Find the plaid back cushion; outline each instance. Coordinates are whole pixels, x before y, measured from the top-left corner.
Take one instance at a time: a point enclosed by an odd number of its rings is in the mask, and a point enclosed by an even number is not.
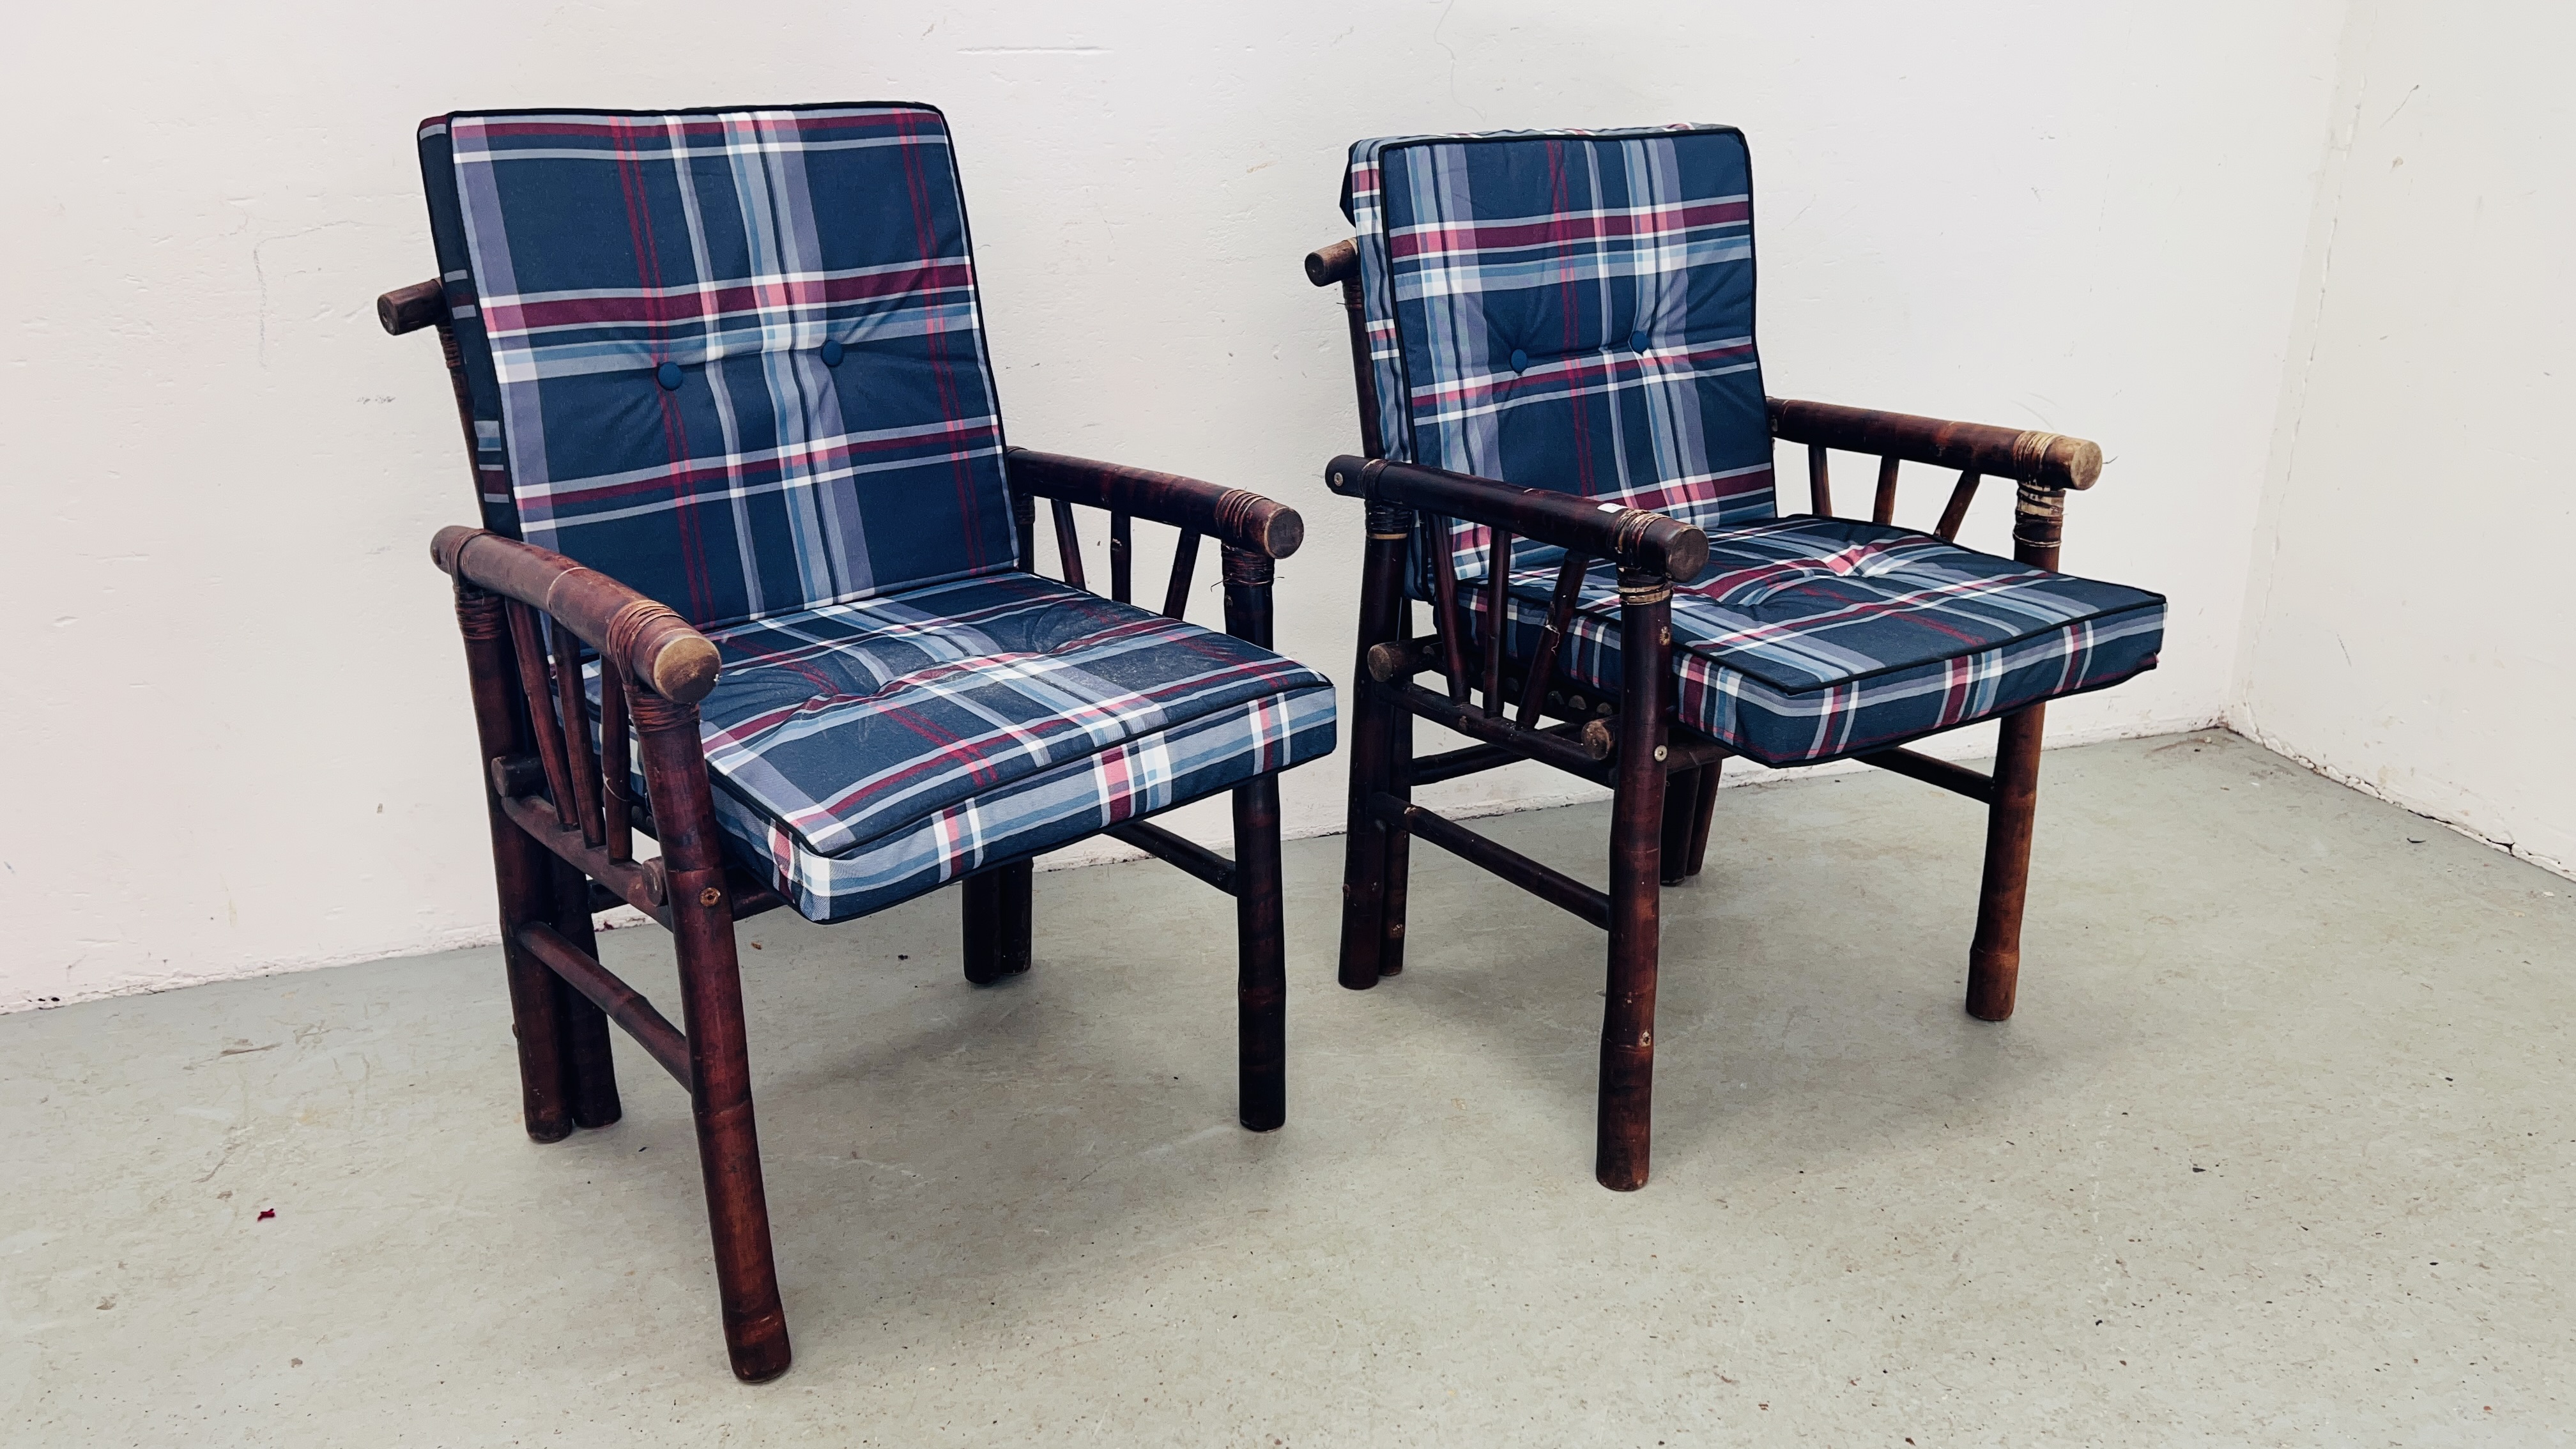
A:
[[[868,104],[754,110],[458,113],[424,122],[418,137],[438,253],[473,395],[486,523],[594,566],[710,627],[1011,567],[1017,545],[1003,477],[1001,424],[980,329],[966,221],[943,116],[925,105]]]
[[[1396,138],[1361,141],[1352,148],[1344,208],[1355,226],[1383,444],[1388,458],[1652,509],[1702,527],[1772,517],[1771,443],[1753,335],[1754,282],[1748,149],[1735,128],[1686,126],[1667,129]],[[1462,577],[1483,575],[1489,540],[1482,525],[1457,524],[1446,541]]]

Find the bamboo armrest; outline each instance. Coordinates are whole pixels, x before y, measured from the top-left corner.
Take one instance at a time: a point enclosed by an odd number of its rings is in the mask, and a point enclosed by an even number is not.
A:
[[[2086,489],[2097,480],[2103,463],[2100,447],[2091,441],[2045,432],[1952,421],[1815,402],[1768,398],[1771,432],[1783,441],[1877,455],[2006,477],[2054,489]]]
[[[1588,557],[1613,560],[1622,568],[1685,580],[1695,577],[1708,561],[1708,543],[1704,531],[1657,513],[1597,502],[1564,493],[1521,487],[1475,476],[1346,455],[1333,459],[1327,470],[1328,485],[1338,494],[1405,506],[1504,529],[1521,538],[1561,547]]]
[[[481,529],[453,526],[440,530],[432,542],[432,557],[440,568],[461,581],[512,599],[549,615],[605,657],[619,659],[631,679],[676,704],[694,704],[712,690],[720,671],[716,646],[671,609],[602,574],[561,555]]]
[[[1116,511],[1216,538],[1222,545],[1276,560],[1293,555],[1303,542],[1303,520],[1294,508],[1248,491],[1139,468],[1013,448],[1005,453],[1010,487],[1023,493]]]

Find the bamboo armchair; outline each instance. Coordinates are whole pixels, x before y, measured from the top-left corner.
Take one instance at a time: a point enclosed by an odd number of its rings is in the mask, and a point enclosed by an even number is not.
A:
[[[1003,447],[991,395],[943,119],[927,106],[859,105],[720,112],[455,114],[423,123],[424,170],[444,275],[379,298],[385,331],[438,333],[486,524],[440,530],[431,557],[452,580],[476,723],[528,1136],[549,1143],[622,1114],[606,1028],[617,1024],[691,1094],[728,1352],[737,1377],[764,1382],[790,1366],[754,1120],[734,923],[784,904],[815,920],[850,920],[959,880],[966,980],[990,985],[1031,967],[1033,855],[1106,832],[1233,896],[1238,944],[1238,1117],[1257,1132],[1285,1122],[1285,1003],[1277,774],[1333,746],[1332,686],[1270,651],[1274,566],[1303,540],[1296,511],[1249,492],[1136,468]],[[626,194],[640,237],[684,211],[710,278],[656,278],[680,246],[601,258],[545,230],[584,189]],[[599,962],[592,913],[624,903],[673,933],[682,983],[678,1025]],[[1222,791],[1230,793],[1237,848],[1231,860],[1152,824],[1148,815]],[[1180,532],[1159,615],[1131,604],[1135,521]],[[729,262],[720,226],[740,171],[794,153],[805,168],[738,216],[749,240]],[[1224,634],[1182,620],[1203,539],[1221,551]],[[1087,585],[1074,508],[1107,513],[1109,597]],[[1034,534],[1039,499],[1051,512],[1063,582],[1042,578]],[[532,166],[522,207],[467,166]],[[795,528],[745,513],[762,499],[815,501]],[[767,273],[753,258],[803,245],[823,252]],[[741,573],[713,568],[725,528],[737,527]],[[687,610],[651,596],[618,573],[661,578]],[[685,444],[690,425],[724,445],[714,463]],[[764,232],[784,214],[822,237]],[[615,470],[649,457],[647,490]],[[569,363],[542,350],[575,331]]]
[[[2057,574],[2065,493],[2093,486],[2103,462],[2095,443],[2059,435],[1764,397],[1751,344],[1751,201],[1741,135],[1726,127],[1405,139],[1357,143],[1344,202],[1361,234],[1307,254],[1309,282],[1342,289],[1364,453],[1330,460],[1328,485],[1366,506],[1339,983],[1359,991],[1403,972],[1409,842],[1418,836],[1608,932],[1595,1177],[1612,1190],[1640,1189],[1649,1177],[1660,892],[1701,872],[1724,760],[1740,754],[1777,767],[1853,758],[1981,802],[1989,817],[1965,1007],[1980,1020],[2003,1021],[2014,1011],[2045,700],[2117,683],[2157,662],[2161,598]],[[1613,789],[1608,891],[1598,890],[1411,802],[1412,788],[1532,759]],[[1985,478],[2015,484],[2014,566],[1951,546]],[[1999,716],[2001,747],[1990,775],[1902,747],[1919,736]],[[1905,463],[1959,471],[1930,536],[1892,526]],[[1940,636],[1966,617],[1990,636],[1959,646],[1873,636],[1827,648],[1828,631],[1949,608],[1916,635]],[[1836,450],[1878,459],[1869,525],[1835,516],[1827,459]],[[1769,458],[1774,441],[1806,447],[1811,516],[1780,518],[1772,508]],[[1415,717],[1470,736],[1471,746],[1417,759]],[[1804,691],[1778,686],[1777,649],[1803,649],[1821,683]],[[1845,657],[1890,641],[1914,653],[1874,671]],[[1493,477],[1424,464],[1460,455],[1492,464]],[[1405,265],[1436,275],[1401,293],[1392,278]],[[1654,434],[1654,450],[1619,440],[1619,427]],[[1412,630],[1415,601],[1431,606],[1431,633]],[[1999,600],[1983,616],[1950,598]]]

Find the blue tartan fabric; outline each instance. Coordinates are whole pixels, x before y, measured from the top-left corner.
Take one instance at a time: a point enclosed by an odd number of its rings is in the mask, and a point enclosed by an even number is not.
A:
[[[1771,443],[1753,330],[1754,280],[1749,159],[1742,133],[1724,126],[1374,139],[1352,146],[1344,206],[1354,223],[1383,445],[1387,458],[1650,509],[1707,529],[1772,515]],[[1456,523],[1447,538],[1461,578],[1482,575],[1490,539],[1483,525]]]
[[[967,225],[943,117],[925,105],[864,104],[650,114],[564,111],[450,114],[422,124],[419,143],[436,246],[468,384],[486,526],[571,556],[678,610],[717,643],[723,673],[699,711],[718,821],[732,851],[817,921],[858,917],[957,878],[1328,753],[1334,742],[1333,690],[1319,675],[1244,642],[1020,573],[997,404],[982,340]]]
[[[425,121],[418,136],[436,243],[473,396],[487,522],[605,571],[707,627],[1013,567],[1017,545],[1004,481],[998,408],[982,343],[966,220],[943,117],[929,106],[888,104],[642,114],[580,111],[460,113]]]
[[[841,855],[821,855],[742,798],[725,791],[715,795],[716,819],[737,859],[761,862],[766,881],[807,918],[826,923],[863,917],[982,868],[1069,846],[1109,826],[1222,792],[1253,778],[1328,755],[1335,743],[1333,694],[1328,690],[1266,695],[1022,778],[1013,784],[973,796]]]
[[[699,707],[719,820],[740,858],[758,865],[801,913],[822,922],[862,915],[976,869],[1053,849],[1102,829],[1331,752],[1335,737],[1333,686],[1311,670],[1232,637],[1016,571],[964,579],[739,624],[709,633],[723,659],[718,685]]]
[[[1798,515],[1713,534],[1709,567],[1674,593],[1672,617],[1681,722],[1766,765],[1800,765],[1878,749],[2056,697],[2111,685],[2155,666],[2166,601],[2158,594],[2051,572],[1958,547],[1926,533],[1850,520]],[[1565,673],[1614,694],[1623,683],[1615,570],[1600,564],[1587,575],[1559,663]],[[1516,547],[1505,645],[1520,657],[1531,657],[1547,613],[1561,550]],[[1483,590],[1464,592],[1475,631],[1485,629]]]

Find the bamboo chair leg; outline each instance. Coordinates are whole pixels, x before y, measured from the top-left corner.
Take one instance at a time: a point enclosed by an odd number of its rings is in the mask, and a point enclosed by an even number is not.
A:
[[[2034,825],[2044,706],[2035,705],[2004,717],[2000,729],[2000,746],[1995,768],[1975,938],[1971,950],[1965,1009],[1980,1020],[2006,1021],[2014,1010],[2020,961],[2020,938],[2028,881],[2028,865]]]
[[[1383,886],[1378,971],[1381,978],[1400,975],[1404,969],[1410,831],[1392,822],[1384,827],[1382,876]],[[1414,718],[1407,710],[1389,710],[1389,794],[1409,804]]]
[[[1395,638],[1402,628],[1403,608],[1400,579],[1410,515],[1374,502],[1368,508],[1368,537],[1364,553],[1357,648],[1342,917],[1337,976],[1342,986],[1356,990],[1371,988],[1385,971],[1387,864],[1392,850],[1388,829],[1367,807],[1373,793],[1396,788],[1391,749],[1402,711],[1379,696],[1366,671],[1367,653],[1374,645]]]
[[[1700,771],[1667,772],[1662,807],[1659,840],[1659,883],[1667,887],[1682,885],[1689,876],[1690,841],[1699,797]]]
[[[1341,928],[1336,980],[1347,989],[1364,990],[1374,986],[1382,975],[1384,914],[1388,844],[1386,825],[1363,812],[1370,788],[1380,782],[1387,711],[1364,700],[1354,712],[1349,811],[1346,833]]]
[[[692,1099],[724,1327],[733,1371],[745,1382],[763,1382],[784,1373],[793,1358],[777,1284],[749,1078],[747,1042],[732,918],[694,707],[679,706],[638,690],[630,702],[663,849],[680,970],[685,1033],[689,1044]]]
[[[1666,787],[1661,716],[1669,678],[1669,582],[1657,576],[1623,573],[1621,577],[1623,677],[1612,822],[1608,965],[1601,1047],[1596,1176],[1601,1185],[1622,1192],[1642,1188],[1649,1178],[1654,1020],[1659,951],[1659,868]]]
[[[559,978],[553,982],[572,1091],[572,1114],[577,1125],[588,1130],[612,1125],[622,1117],[622,1105],[616,1082],[608,1020],[598,1005]],[[550,918],[557,933],[587,955],[597,957],[596,933],[589,901],[589,878],[580,870],[557,858],[552,861],[553,907]]]
[[[530,1139],[544,1144],[563,1140],[577,1125],[574,1069],[566,1046],[569,1034],[559,978],[516,943],[518,927],[530,922],[551,920],[550,853],[494,810],[493,831],[505,961],[522,1083],[524,1123]]]
[[[1723,759],[1704,765],[1700,771],[1700,787],[1691,834],[1686,874],[1694,878],[1702,872],[1720,789]]]
[[[1244,1127],[1263,1133],[1280,1127],[1285,1121],[1285,1000],[1283,899],[1277,776],[1263,775],[1234,788],[1232,798],[1235,834],[1239,965],[1239,1115]]]
[[[964,970],[967,981],[985,986],[1028,970],[1032,959],[1033,909],[1033,862],[1022,861],[966,877],[961,886]]]
[[[517,929],[526,922],[549,919],[553,906],[549,853],[502,813],[487,771],[481,787],[485,793],[505,964],[521,1078],[523,1118],[529,1138],[542,1143],[560,1141],[574,1130],[573,1089],[556,981],[551,972],[516,945]],[[503,601],[499,596],[459,586],[455,603],[466,652],[481,756],[486,760],[511,754],[518,748],[520,698],[516,695]]]

